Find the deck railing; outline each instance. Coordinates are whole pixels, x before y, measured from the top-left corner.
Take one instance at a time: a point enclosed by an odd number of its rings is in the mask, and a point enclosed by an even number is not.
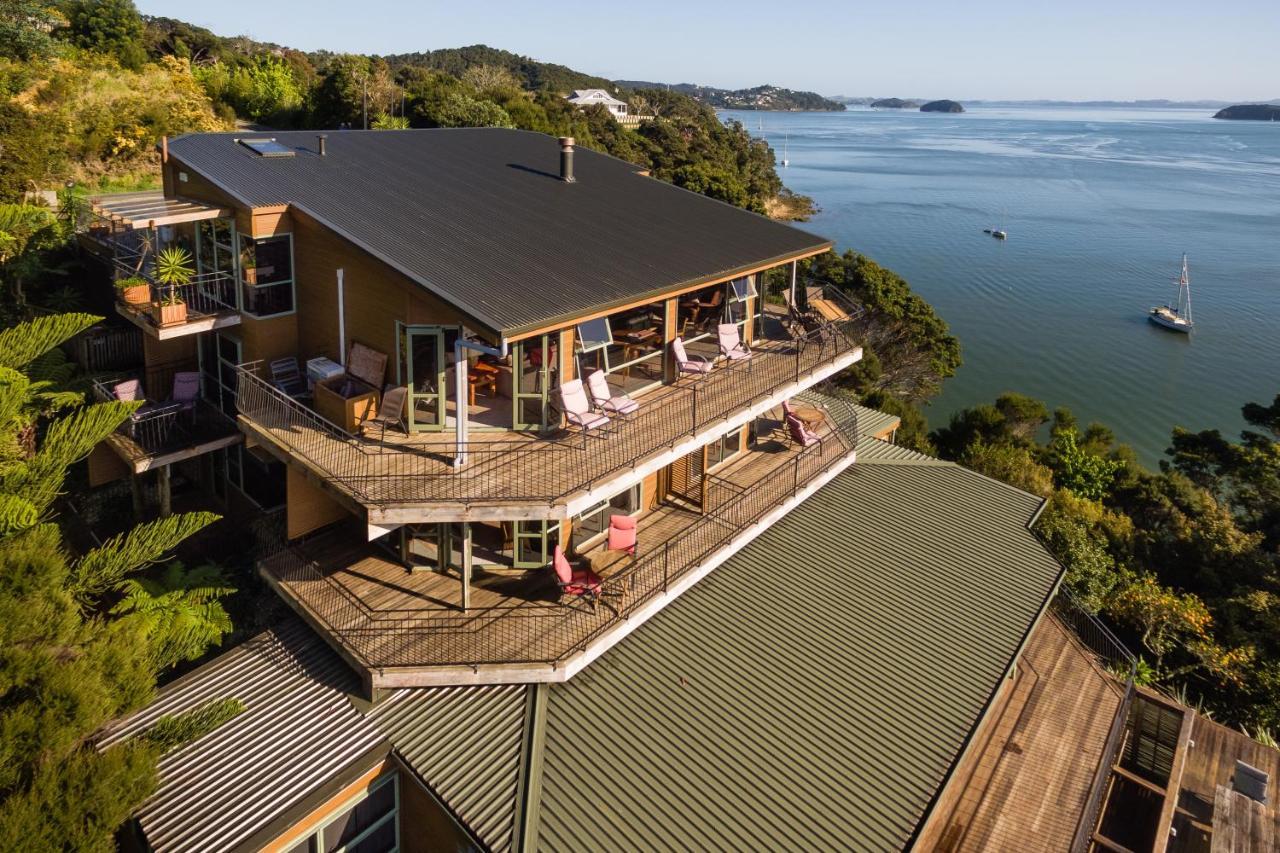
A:
[[[641,553],[634,563],[606,576],[599,605],[593,610],[584,601],[565,598],[562,604],[529,611],[498,607],[451,611],[441,609],[428,616],[405,616],[403,611],[371,612],[349,588],[328,578],[322,568],[291,546],[277,550],[266,570],[291,591],[337,640],[370,667],[529,664],[560,665],[699,568],[734,539],[801,492],[856,446],[857,426],[854,411],[828,407],[832,428],[820,443],[803,448],[746,488],[720,491],[707,501],[707,510],[676,535],[648,548],[641,529]]]
[[[193,407],[184,408],[181,403],[148,401],[118,427],[117,432],[131,440],[138,447],[138,456],[153,456],[174,451],[206,441],[238,433],[236,424],[221,411],[202,400],[197,400]],[[133,373],[95,379],[93,383],[94,396],[100,401],[107,402],[117,400],[113,390],[118,383],[131,379],[143,380],[143,376]],[[168,372],[170,383],[172,379],[173,367],[156,368]],[[145,381],[150,382],[149,375]]]
[[[668,385],[642,398],[640,412],[625,418],[614,418],[609,429],[588,435],[561,430],[540,440],[515,443],[500,441],[470,441],[461,445],[442,436],[431,442],[386,445],[347,433],[270,383],[258,362],[239,367],[237,407],[242,416],[365,505],[444,502],[465,504],[523,501],[555,503],[631,469],[647,458],[699,434],[791,384],[857,346],[857,318],[837,322],[827,322],[791,340],[758,345],[752,358],[734,366],[720,366],[705,378]]]
[[[1051,604],[1051,611],[1089,653],[1124,686],[1125,693],[1113,720],[1091,787],[1089,796],[1079,818],[1071,849],[1072,853],[1084,853],[1091,848],[1093,833],[1097,825],[1105,795],[1111,767],[1115,762],[1123,743],[1125,726],[1134,693],[1134,677],[1136,670],[1136,658],[1113,633],[1094,615],[1088,612],[1068,590],[1062,588]]]

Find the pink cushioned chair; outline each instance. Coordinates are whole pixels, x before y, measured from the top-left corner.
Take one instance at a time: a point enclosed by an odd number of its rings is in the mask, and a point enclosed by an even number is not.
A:
[[[592,406],[588,400],[581,380],[575,379],[560,385],[560,396],[564,413],[569,423],[577,426],[582,430],[585,446],[586,436],[590,431],[607,427],[610,422],[610,417],[592,410]]]
[[[170,402],[178,404],[180,411],[191,412],[194,420],[195,407],[200,393],[200,374],[196,372],[176,372],[174,376],[173,389]]]
[[[749,367],[752,353],[746,343],[741,340],[739,326],[735,323],[724,323],[717,326],[718,339],[721,356],[727,360],[731,366],[736,362],[748,362]]]
[[[608,534],[608,551],[622,551],[633,557],[637,554],[637,522],[635,518],[627,515],[611,515]]]
[[[117,400],[124,401],[137,401],[146,399],[143,394],[140,380],[136,379],[131,379],[116,384],[113,388],[112,392]]]
[[[561,595],[565,594],[588,598],[593,612],[600,597],[601,591],[601,578],[588,568],[574,568],[569,562],[560,545],[556,545],[553,554],[553,565]]]
[[[687,354],[682,338],[678,337],[671,342],[672,352],[676,363],[678,375],[690,374],[696,377],[704,376],[712,371],[713,367],[712,362],[700,356],[690,358]]]
[[[792,414],[788,414],[785,418],[788,430],[793,441],[802,448],[821,443],[821,436],[807,428],[803,422]]]
[[[638,411],[640,404],[625,394],[613,395],[604,373],[598,369],[587,376],[587,384],[595,407],[602,412],[626,416]]]

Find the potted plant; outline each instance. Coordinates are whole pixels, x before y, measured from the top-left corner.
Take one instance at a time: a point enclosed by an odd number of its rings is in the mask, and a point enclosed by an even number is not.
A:
[[[150,301],[150,285],[146,280],[138,276],[131,276],[119,279],[114,283],[120,299],[127,304],[136,305],[147,305]]]
[[[186,303],[179,297],[179,289],[190,282],[195,272],[190,252],[179,246],[169,246],[157,254],[154,263],[154,273],[157,281],[161,286],[161,299],[153,307],[153,314],[158,325],[166,326],[185,322],[187,314]]]

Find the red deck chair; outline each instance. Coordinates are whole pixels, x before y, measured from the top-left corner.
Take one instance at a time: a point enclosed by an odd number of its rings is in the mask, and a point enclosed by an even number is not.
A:
[[[588,597],[593,612],[601,594],[601,578],[588,568],[574,568],[569,562],[561,546],[556,545],[553,554],[553,565],[561,594]]]
[[[622,551],[635,558],[637,550],[637,522],[635,518],[627,515],[611,515],[608,534],[608,551]]]

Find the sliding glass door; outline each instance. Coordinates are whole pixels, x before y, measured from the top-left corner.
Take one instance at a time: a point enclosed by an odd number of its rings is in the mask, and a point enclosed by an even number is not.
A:
[[[409,388],[408,423],[410,431],[443,431],[446,426],[446,371],[445,328],[437,326],[404,326],[401,338],[402,381]]]

